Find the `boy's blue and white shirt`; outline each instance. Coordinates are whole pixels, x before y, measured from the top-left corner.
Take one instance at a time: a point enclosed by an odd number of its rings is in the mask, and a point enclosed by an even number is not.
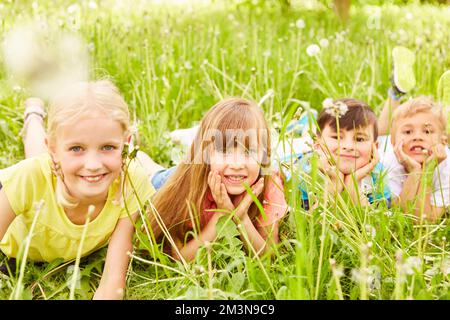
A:
[[[365,177],[359,182],[358,186],[362,193],[366,195],[370,203],[375,203],[385,201],[389,208],[391,205],[391,194],[387,180],[387,175],[381,162],[379,162],[371,173]],[[302,194],[302,203],[307,204],[309,200],[308,189],[307,183],[304,175],[309,176],[312,171],[310,160],[313,153],[312,152],[304,154],[295,154],[296,159],[292,162],[300,172],[291,169],[283,168],[283,172],[286,176],[286,180],[290,180],[292,177],[292,172],[297,172],[299,175],[299,188]]]
[[[403,185],[408,175],[403,166],[397,160],[391,141],[390,136],[381,136],[378,138],[379,148],[379,153],[381,161],[387,172],[389,187],[394,197],[398,197],[403,189]],[[431,205],[438,207],[446,207],[450,206],[450,149],[446,147],[447,158],[438,165],[433,174],[433,187],[430,201]]]

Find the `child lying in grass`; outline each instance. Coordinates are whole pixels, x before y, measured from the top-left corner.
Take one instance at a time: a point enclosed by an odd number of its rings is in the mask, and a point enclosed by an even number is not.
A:
[[[174,242],[171,252],[176,259],[192,260],[201,246],[208,242],[214,241],[217,235],[217,224],[221,216],[230,217],[232,221],[241,227],[239,231],[244,243],[250,251],[258,254],[271,251],[271,244],[278,242],[278,222],[285,214],[287,210],[281,177],[270,169],[270,158],[271,154],[269,129],[262,110],[255,102],[239,98],[229,98],[221,101],[211,108],[204,116],[186,158],[175,168],[165,169],[155,163],[143,153],[138,153],[138,159],[147,170],[154,186],[158,190],[154,198],[155,215],[159,215],[165,223]],[[160,235],[155,219],[151,218],[154,230]]]
[[[437,221],[443,214],[450,203],[449,185],[450,173],[449,157],[450,153],[448,146],[446,111],[443,106],[435,102],[430,98],[421,96],[401,104],[400,101],[403,96],[414,88],[416,82],[413,67],[415,56],[413,52],[403,47],[395,47],[392,52],[393,60],[393,75],[391,79],[392,85],[388,92],[388,98],[380,115],[380,133],[385,135],[390,133],[390,136],[382,136],[379,140],[381,158],[384,165],[388,171],[389,185],[393,195],[394,201],[400,205],[406,213],[412,212],[419,220],[423,218],[431,222]],[[446,71],[441,77],[438,86],[438,98],[442,103],[450,105],[450,72]]]
[[[24,140],[27,158],[10,167],[0,170],[0,248],[8,257],[38,261],[51,262],[58,258],[68,261],[86,256],[108,244],[106,260],[99,286],[95,292],[94,299],[123,299],[127,273],[134,229],[134,221],[140,209],[139,201],[147,202],[154,191],[141,167],[132,162],[127,169],[129,161],[123,151],[130,138],[128,106],[115,86],[109,81],[100,81],[81,83],[68,87],[50,104],[47,133],[44,129],[44,108],[39,99],[27,100],[24,125]],[[133,185],[135,192],[131,191]]]
[[[392,118],[392,127],[390,139],[394,152],[389,152],[388,147],[382,155],[383,163],[388,171],[389,185],[395,200],[406,212],[411,212],[420,219],[424,219],[433,222],[440,218],[450,204],[450,194],[449,190],[450,182],[450,151],[447,146],[446,125],[446,118],[441,105],[433,102],[429,97],[419,97],[408,101],[398,107],[394,112]]]
[[[301,156],[297,166],[300,170],[301,177],[300,188],[302,192],[302,199],[303,205],[307,210],[310,206],[310,193],[318,190],[316,185],[312,187],[311,183],[318,183],[325,194],[334,198],[339,194],[346,193],[355,205],[365,205],[383,200],[390,204],[390,193],[386,184],[383,180],[382,167],[379,161],[376,141],[378,134],[377,117],[368,105],[355,99],[340,99],[333,101],[327,100],[317,120],[317,136],[315,140],[313,152]],[[314,154],[318,159],[318,168],[320,172],[318,181],[310,181],[309,177],[312,173],[312,158]],[[289,178],[290,174],[285,171]]]

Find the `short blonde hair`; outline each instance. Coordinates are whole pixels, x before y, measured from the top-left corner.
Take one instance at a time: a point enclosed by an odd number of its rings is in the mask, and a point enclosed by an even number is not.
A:
[[[425,96],[420,96],[409,100],[397,107],[392,116],[392,123],[391,132],[393,137],[397,129],[399,119],[410,117],[418,113],[430,113],[434,115],[438,121],[438,123],[444,135],[446,131],[447,121],[443,106],[438,103],[434,102],[432,98]]]
[[[130,116],[128,106],[115,85],[110,80],[100,80],[89,82],[79,82],[68,87],[51,101],[49,107],[47,123],[47,133],[49,144],[53,145],[57,143],[57,130],[60,126],[71,124],[84,118],[90,118],[97,115],[101,115],[110,117],[120,123],[124,131],[124,136],[130,132]],[[68,194],[62,178],[57,175],[56,194],[57,202],[67,208],[73,208],[78,205],[78,201]]]

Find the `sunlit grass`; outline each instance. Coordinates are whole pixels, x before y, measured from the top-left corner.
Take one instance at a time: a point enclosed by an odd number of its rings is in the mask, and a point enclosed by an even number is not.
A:
[[[367,102],[379,112],[387,91],[391,69],[390,51],[396,45],[404,45],[416,51],[417,86],[412,93],[434,95],[439,75],[450,66],[450,58],[447,53],[450,43],[449,8],[423,5],[368,7],[353,6],[351,18],[347,25],[341,24],[332,11],[322,6],[283,13],[276,7],[257,10],[249,5],[219,4],[168,7],[144,2],[124,6],[121,1],[83,2],[76,7],[69,1],[41,1],[34,8],[31,1],[5,2],[1,9],[0,35],[3,35],[19,21],[28,16],[40,19],[50,27],[79,32],[90,49],[92,77],[111,77],[125,96],[139,129],[141,148],[163,165],[171,166],[171,143],[167,133],[173,129],[189,127],[199,121],[206,110],[223,97],[237,95],[258,101],[271,89],[274,93],[262,106],[273,127],[285,128],[299,102],[308,102],[312,108],[319,109],[324,98],[353,97]],[[450,229],[446,218],[433,225],[415,226],[411,215],[405,215],[396,207],[387,210],[383,205],[358,208],[341,196],[329,206],[306,211],[301,208],[297,184],[301,177],[294,174],[291,183],[286,183],[286,195],[292,210],[280,226],[281,241],[274,256],[256,259],[252,253],[245,253],[234,224],[225,224],[217,242],[201,250],[193,263],[186,265],[174,261],[149,239],[148,233],[140,231],[127,281],[126,299],[139,299],[449,299],[450,263],[448,239]],[[30,95],[26,87],[20,87],[7,79],[6,69],[2,66],[0,72],[0,166],[5,167],[23,158],[23,151],[19,134],[22,123],[23,100]],[[28,262],[21,281],[24,285],[21,297],[39,299],[69,299],[71,275],[66,265],[58,263],[41,265]],[[91,299],[100,277],[106,252],[102,250],[80,261],[80,285],[73,290],[77,299]],[[8,299],[17,284],[17,278],[0,274],[0,299]],[[307,55],[307,47],[313,44],[319,45],[321,51],[315,56]],[[317,198],[322,198],[319,184]]]

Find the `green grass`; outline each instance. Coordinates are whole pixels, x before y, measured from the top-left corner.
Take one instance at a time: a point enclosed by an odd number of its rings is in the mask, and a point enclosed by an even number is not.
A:
[[[138,3],[115,10],[114,1],[101,1],[97,9],[90,9],[86,0],[79,8],[83,13],[68,14],[69,1],[41,1],[35,10],[31,1],[10,1],[1,7],[0,35],[27,16],[44,17],[50,26],[71,29],[71,16],[79,18],[77,28],[90,47],[92,78],[110,76],[123,92],[138,124],[142,149],[163,165],[171,165],[171,144],[166,133],[174,129],[191,126],[200,120],[203,113],[221,98],[235,95],[258,100],[271,88],[276,94],[262,105],[273,126],[285,126],[298,100],[309,102],[312,108],[320,109],[324,98],[353,97],[367,102],[379,112],[388,88],[391,69],[391,48],[403,44],[416,52],[417,86],[411,94],[434,95],[439,75],[450,68],[450,57],[446,52],[450,46],[450,8],[413,4],[401,7],[390,5],[375,7],[353,6],[349,23],[343,25],[331,10],[320,4],[314,7],[296,7],[283,13],[277,6],[252,6],[250,2],[242,5],[220,2],[206,7],[196,6],[191,10],[180,7],[165,7]],[[286,194],[292,210],[281,224],[281,242],[274,257],[257,258],[244,252],[235,225],[224,223],[218,241],[208,248],[202,248],[194,262],[185,266],[160,253],[154,255],[147,236],[142,233],[131,264],[126,295],[129,299],[449,299],[450,263],[448,239],[450,230],[448,220],[444,219],[435,225],[417,226],[412,224],[412,217],[395,208],[374,207],[358,208],[343,199],[335,206],[307,211],[301,209],[296,186],[286,185]],[[6,167],[23,158],[23,148],[19,134],[22,124],[23,101],[29,94],[25,88],[18,88],[8,80],[5,68],[0,66],[0,167]],[[69,299],[72,269],[62,263],[40,264],[28,262],[23,277],[22,299]],[[100,278],[106,251],[102,250],[81,260],[79,287],[74,291],[77,299],[91,299]],[[19,275],[11,277],[0,274],[0,299],[9,299],[18,285]],[[306,48],[327,38],[329,45],[313,58],[307,55]],[[296,28],[298,18],[304,21],[305,29]]]

